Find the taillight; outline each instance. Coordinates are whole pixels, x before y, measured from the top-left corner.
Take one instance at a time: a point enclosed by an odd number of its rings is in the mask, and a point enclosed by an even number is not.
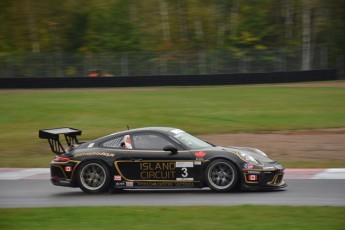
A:
[[[56,162],[66,162],[70,160],[70,158],[64,157],[57,155],[54,160]]]

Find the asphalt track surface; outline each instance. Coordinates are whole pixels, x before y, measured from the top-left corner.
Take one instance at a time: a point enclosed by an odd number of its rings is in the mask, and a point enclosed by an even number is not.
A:
[[[306,179],[287,179],[288,188],[280,191],[252,191],[248,192],[242,191],[227,193],[215,193],[208,189],[170,190],[127,190],[117,193],[107,193],[96,195],[91,195],[83,193],[80,189],[54,186],[47,180],[41,180],[28,179],[24,180],[0,180],[0,208],[39,207],[80,206],[202,206],[227,206],[248,204],[253,205],[278,205],[301,206],[345,206],[345,180],[320,179],[316,180]]]

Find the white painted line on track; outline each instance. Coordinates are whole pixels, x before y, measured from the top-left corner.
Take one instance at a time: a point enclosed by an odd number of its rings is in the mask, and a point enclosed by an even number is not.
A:
[[[323,172],[317,174],[312,177],[311,179],[345,179],[345,169],[343,168],[329,168],[331,169],[327,169]]]
[[[285,171],[284,179],[310,179],[314,176],[325,171],[327,169],[323,168],[286,168]]]
[[[24,179],[29,177],[36,176],[43,174],[44,175],[48,175],[47,179],[48,177],[49,179],[50,169],[48,168],[29,168],[25,169],[13,168],[0,168],[0,180],[15,180]]]

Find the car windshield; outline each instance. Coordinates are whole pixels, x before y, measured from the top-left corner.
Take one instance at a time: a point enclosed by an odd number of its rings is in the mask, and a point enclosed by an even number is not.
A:
[[[188,149],[199,149],[211,147],[213,146],[209,144],[179,129],[176,129],[171,131],[174,135],[172,136],[175,138],[184,145],[188,147]]]

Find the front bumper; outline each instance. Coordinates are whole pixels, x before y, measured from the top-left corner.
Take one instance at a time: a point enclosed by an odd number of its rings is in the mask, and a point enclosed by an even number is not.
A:
[[[266,189],[281,189],[287,187],[287,185],[283,179],[284,175],[284,168],[280,169],[275,168],[275,169],[266,170],[262,169],[243,170],[243,179],[242,188],[245,189]]]

